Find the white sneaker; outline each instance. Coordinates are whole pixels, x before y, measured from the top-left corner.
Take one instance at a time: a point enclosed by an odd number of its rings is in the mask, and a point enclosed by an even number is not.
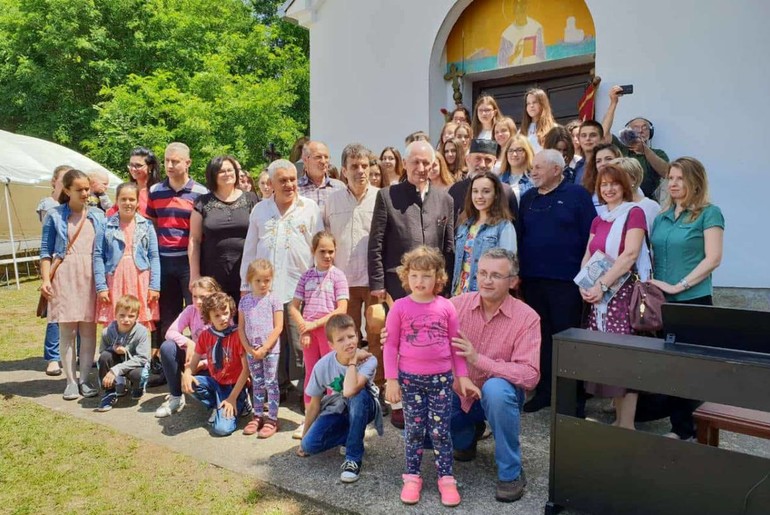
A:
[[[178,397],[170,395],[166,401],[156,410],[155,415],[156,418],[163,418],[168,417],[175,413],[181,412],[185,405],[185,399],[184,395]]]
[[[297,428],[292,435],[292,438],[297,440],[301,440],[303,436],[304,430],[304,422],[297,427]]]

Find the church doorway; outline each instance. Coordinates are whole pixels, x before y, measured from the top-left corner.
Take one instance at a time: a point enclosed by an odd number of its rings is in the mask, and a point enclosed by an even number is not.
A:
[[[444,40],[442,57],[440,61],[442,82],[437,80],[432,83],[445,92],[431,97],[437,99],[443,96],[442,106],[450,110],[454,107],[447,100],[455,101],[462,95],[462,102],[470,111],[480,93],[489,93],[495,97],[502,113],[513,118],[518,125],[521,121],[525,104],[524,97],[526,90],[537,87],[547,91],[556,121],[562,124],[578,117],[578,103],[592,79],[596,48],[596,34],[592,16],[584,0],[475,0],[471,1],[458,1],[448,15],[437,42]]]
[[[563,125],[578,117],[578,104],[586,88],[593,78],[591,72],[593,64],[585,65],[526,74],[518,74],[508,77],[497,79],[477,81],[473,83],[473,100],[467,104],[472,107],[480,94],[491,94],[496,100],[502,113],[513,118],[518,127],[521,123],[524,110],[526,91],[531,88],[541,88],[548,94],[554,117],[559,124]]]

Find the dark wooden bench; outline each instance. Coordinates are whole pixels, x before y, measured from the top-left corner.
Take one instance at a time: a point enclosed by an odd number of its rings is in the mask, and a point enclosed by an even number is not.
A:
[[[719,431],[723,430],[762,438],[770,439],[770,413],[766,412],[714,403],[706,402],[695,411],[693,416],[697,425],[697,441],[702,444],[719,447]]]

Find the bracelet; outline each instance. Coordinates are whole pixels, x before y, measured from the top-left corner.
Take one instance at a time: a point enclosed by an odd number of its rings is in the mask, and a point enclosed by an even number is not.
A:
[[[687,290],[692,286],[687,282],[688,281],[684,278],[680,280],[678,284],[681,286],[682,286],[683,290]]]

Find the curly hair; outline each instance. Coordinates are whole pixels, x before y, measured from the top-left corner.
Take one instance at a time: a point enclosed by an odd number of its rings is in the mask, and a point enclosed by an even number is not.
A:
[[[215,292],[203,300],[201,311],[201,316],[205,323],[209,324],[213,323],[210,316],[211,312],[217,313],[229,309],[231,316],[235,314],[236,308],[233,298],[224,292]]]
[[[402,265],[397,268],[397,273],[404,289],[407,293],[411,293],[408,278],[410,271],[414,270],[419,271],[435,271],[435,275],[436,279],[433,293],[437,294],[441,292],[448,281],[448,275],[445,268],[445,260],[443,256],[436,248],[422,245],[404,254],[401,261]]]

